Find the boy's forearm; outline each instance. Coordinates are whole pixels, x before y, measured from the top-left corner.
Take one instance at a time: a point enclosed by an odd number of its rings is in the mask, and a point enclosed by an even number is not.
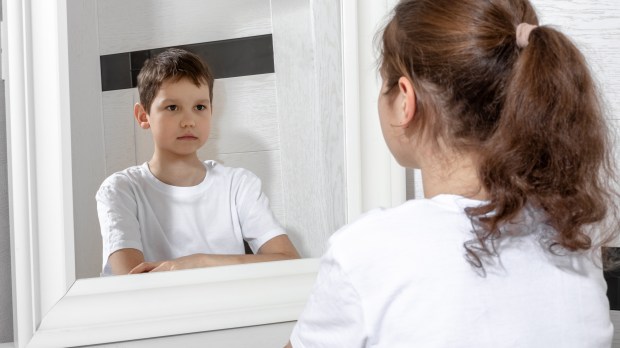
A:
[[[203,255],[202,267],[224,266],[227,265],[251,263],[286,260],[297,259],[300,257],[295,253],[294,255],[283,253],[273,253],[269,254],[255,254],[233,255]]]
[[[299,254],[291,242],[287,235],[283,234],[275,237],[263,244],[256,254],[227,255],[215,254],[194,254],[177,258],[172,260],[153,262],[143,262],[132,270],[131,273],[155,272],[207,267],[211,267],[251,263],[286,260],[299,258]]]
[[[256,254],[228,255],[219,255],[215,254],[211,255],[204,255],[202,262],[205,265],[202,267],[222,266],[226,265],[250,263],[298,259],[299,255],[296,249],[291,242],[287,235],[283,234],[275,237],[271,239],[262,245]]]
[[[272,254],[243,255],[228,255],[206,254],[195,254],[186,256],[171,260],[156,262],[144,262],[132,269],[130,273],[158,272],[197,268],[212,267],[241,264],[284,260],[300,258],[297,254],[274,253]]]

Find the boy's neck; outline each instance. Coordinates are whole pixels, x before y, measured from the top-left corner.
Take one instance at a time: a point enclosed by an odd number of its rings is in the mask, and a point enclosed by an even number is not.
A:
[[[159,180],[169,185],[186,187],[199,185],[204,180],[206,173],[206,168],[203,163],[196,155],[190,156],[169,158],[155,153],[148,163],[149,168],[152,174]]]

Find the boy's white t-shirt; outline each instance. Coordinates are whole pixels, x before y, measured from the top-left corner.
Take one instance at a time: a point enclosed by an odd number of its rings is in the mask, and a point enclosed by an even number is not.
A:
[[[243,240],[247,241],[252,250],[256,253],[265,242],[285,232],[270,210],[268,198],[262,192],[260,179],[246,169],[226,167],[214,161],[204,161],[207,172],[203,181],[196,186],[186,187],[171,186],[158,180],[150,171],[147,163],[115,173],[105,180],[96,195],[98,213],[103,243],[103,276],[112,274],[107,261],[110,254],[122,248],[136,248],[144,254],[145,261],[155,261],[168,260],[196,253],[215,254],[245,254]]]
[[[591,253],[569,253],[554,256],[546,247],[550,229],[541,223],[532,223],[532,214],[524,214],[521,226],[536,226],[530,230],[503,240],[498,247],[501,262],[486,266],[486,277],[479,276],[465,259],[464,243],[472,238],[472,224],[462,209],[482,203],[451,195],[441,195],[431,199],[410,201],[396,208],[370,212],[352,224],[341,229],[331,237],[329,250],[323,257],[314,289],[292,333],[291,340],[293,348],[338,347],[364,347],[487,348],[508,347],[547,348],[552,347],[573,348],[610,348],[613,332],[602,269],[593,261]]]

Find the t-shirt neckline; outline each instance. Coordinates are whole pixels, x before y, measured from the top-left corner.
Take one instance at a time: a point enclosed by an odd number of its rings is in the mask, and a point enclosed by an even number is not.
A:
[[[439,204],[455,206],[461,209],[469,207],[478,206],[488,203],[488,201],[475,199],[470,198],[455,194],[440,194],[428,199]]]
[[[167,184],[158,179],[151,171],[148,162],[144,162],[140,167],[145,174],[147,181],[155,188],[165,193],[175,195],[189,195],[202,193],[210,186],[211,180],[211,170],[213,166],[205,161],[203,161],[206,171],[205,177],[203,179],[199,184],[192,186],[176,186]]]

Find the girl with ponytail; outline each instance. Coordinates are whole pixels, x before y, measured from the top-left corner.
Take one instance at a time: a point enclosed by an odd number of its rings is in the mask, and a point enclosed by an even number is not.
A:
[[[602,106],[584,57],[566,36],[549,26],[540,26],[529,0],[402,0],[381,34],[380,72],[384,82],[379,97],[379,114],[383,134],[389,149],[402,166],[421,169],[426,199],[409,201],[399,207],[371,212],[334,234],[320,268],[317,283],[291,337],[292,347],[610,347],[613,333],[603,273],[601,246],[617,237],[618,220],[611,147]]]

